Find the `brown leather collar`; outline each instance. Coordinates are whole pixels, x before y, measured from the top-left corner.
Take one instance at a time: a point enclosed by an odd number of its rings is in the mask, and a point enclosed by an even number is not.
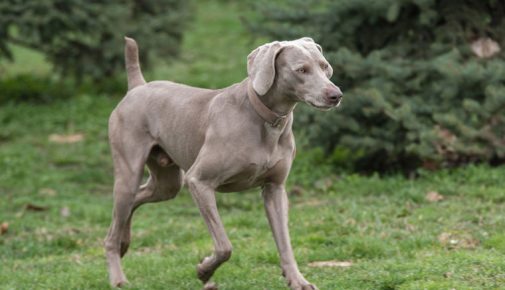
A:
[[[280,115],[276,113],[267,107],[260,99],[254,90],[250,81],[247,88],[247,93],[249,101],[258,115],[273,127],[277,127],[281,124],[283,120],[287,118],[291,112],[285,115]]]

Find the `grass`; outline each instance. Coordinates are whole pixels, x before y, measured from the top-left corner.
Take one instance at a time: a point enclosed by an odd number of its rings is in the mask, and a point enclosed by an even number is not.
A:
[[[305,277],[323,289],[502,289],[505,284],[505,181],[505,167],[476,166],[437,172],[421,172],[419,179],[409,180],[399,176],[379,177],[348,174],[331,175],[327,167],[319,165],[320,154],[301,148],[289,179],[290,197],[290,226],[295,254]],[[0,106],[0,222],[8,222],[8,231],[0,236],[0,289],[109,289],[102,243],[109,225],[112,206],[112,171],[106,128],[108,115],[119,99],[106,96],[79,95],[74,98],[43,105],[23,104]],[[188,193],[184,189],[175,200],[159,204],[145,205],[135,214],[131,249],[122,263],[131,283],[128,289],[199,289],[201,285],[195,276],[195,264],[212,250],[211,238]],[[242,7],[226,2],[210,1],[200,3],[195,23],[185,38],[182,59],[147,73],[149,78],[168,79],[206,87],[222,87],[245,77],[245,56],[257,44],[248,37],[237,18]],[[266,220],[260,196],[257,190],[246,193],[218,194],[219,209],[234,249],[233,257],[217,271],[214,280],[224,289],[286,289],[278,264],[277,252]],[[84,141],[68,144],[53,143],[49,139],[50,134],[79,134],[84,134]],[[351,267],[310,267],[310,262],[327,260],[352,261]],[[432,190],[444,196],[443,200],[433,203],[424,198]],[[27,58],[36,57],[37,66],[45,67],[32,52],[23,52]],[[231,62],[242,58],[244,62]]]
[[[12,55],[14,62],[9,61],[5,59],[0,60],[0,76],[7,76],[5,77],[13,76],[21,74],[25,74],[44,75],[50,73],[51,67],[47,63],[42,55],[34,52],[33,50],[15,45],[12,45]]]
[[[505,281],[505,229],[503,179],[505,167],[491,168],[483,166],[431,173],[425,172],[415,181],[398,176],[386,177],[349,175],[331,176],[318,180],[303,173],[297,166],[310,164],[302,152],[290,180],[290,189],[302,181],[307,184],[299,194],[291,196],[290,226],[296,255],[303,273],[322,289],[500,289]],[[110,223],[112,175],[105,128],[108,114],[117,101],[112,98],[81,96],[69,101],[40,106],[24,105],[2,107],[0,118],[3,127],[0,150],[0,191],[0,221],[9,222],[9,231],[0,237],[1,259],[0,288],[5,289],[108,289],[107,275],[101,242]],[[211,239],[201,218],[187,191],[183,191],[174,201],[143,206],[135,216],[131,251],[123,261],[133,289],[197,289],[201,286],[195,276],[195,264],[211,250]],[[257,191],[218,195],[219,208],[234,249],[233,258],[216,273],[215,280],[225,289],[285,289],[278,265],[277,254],[263,210],[261,199]],[[50,143],[47,136],[54,134],[84,133],[84,141],[71,144]],[[308,266],[309,262],[326,260],[353,261],[350,268],[315,268]],[[430,191],[438,191],[445,199],[438,202],[428,202],[424,196]],[[35,211],[25,208],[30,204],[43,207],[44,211]],[[64,207],[71,213],[66,217],[61,214]]]
[[[167,79],[195,86],[211,88],[224,88],[247,77],[246,65],[247,55],[255,48],[267,40],[259,38],[253,38],[244,28],[239,17],[251,13],[246,10],[248,6],[243,3],[216,1],[199,1],[197,13],[195,21],[191,23],[190,32],[185,34],[181,50],[181,59],[158,66],[146,74],[148,79]]]

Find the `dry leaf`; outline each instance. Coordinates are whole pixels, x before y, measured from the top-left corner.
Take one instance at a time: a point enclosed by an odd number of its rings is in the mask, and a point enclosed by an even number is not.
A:
[[[345,225],[354,226],[358,223],[357,222],[355,219],[351,218],[347,219],[344,222]]]
[[[438,238],[439,242],[444,245],[447,244],[451,235],[452,234],[444,232],[442,233],[438,236]]]
[[[55,143],[63,144],[67,144],[76,143],[84,140],[84,135],[80,133],[76,133],[78,134],[61,135],[59,134],[51,134],[49,137],[49,141]]]
[[[479,245],[479,241],[467,233],[452,233],[442,232],[438,237],[439,242],[444,246],[450,249],[461,249],[459,248],[468,249],[473,249]]]
[[[338,261],[332,260],[330,261],[318,261],[312,262],[308,264],[311,267],[343,267],[343,268],[352,266],[352,262],[350,261]]]
[[[444,196],[435,191],[431,191],[427,193],[425,197],[427,201],[432,202],[436,202],[440,201],[444,199]]]
[[[405,229],[410,232],[414,232],[416,229],[417,228],[413,225],[406,222],[405,225]]]
[[[83,264],[81,260],[81,256],[78,254],[76,254],[72,256],[72,260],[79,265],[82,265]]]
[[[41,190],[40,188],[39,194],[47,196],[55,196],[57,192],[53,189],[49,188],[42,188]]]
[[[498,43],[492,39],[487,37],[482,37],[484,38],[480,38],[475,41],[471,43],[471,48],[475,55],[476,55],[480,58],[488,58],[500,52],[500,47]]]
[[[9,225],[7,222],[3,222],[0,226],[0,235],[2,235],[6,233],[7,233]]]
[[[70,216],[70,209],[66,206],[62,208],[61,207],[60,213],[62,217],[66,217],[65,218]]]
[[[48,229],[44,227],[39,227],[41,228],[36,228],[34,232],[37,240],[50,241],[54,240],[55,236],[53,235],[53,231],[49,231]]]
[[[44,211],[48,209],[47,207],[43,206],[36,205],[29,203],[25,205],[25,209],[31,211]]]

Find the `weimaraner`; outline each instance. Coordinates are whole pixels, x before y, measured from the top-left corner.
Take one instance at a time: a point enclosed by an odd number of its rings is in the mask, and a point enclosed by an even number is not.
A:
[[[204,283],[204,289],[217,289],[216,285],[209,281],[216,269],[231,256],[232,246],[227,236],[216,206],[215,192],[235,192],[257,187],[261,187],[267,215],[280,256],[282,271],[291,289],[318,289],[315,285],[308,282],[300,272],[294,257],[288,230],[288,201],[285,185],[295,154],[295,144],[292,130],[293,110],[298,102],[304,102],[318,109],[327,110],[338,106],[342,97],[342,91],[329,80],[333,71],[322,54],[321,47],[307,37],[292,41],[272,42],[261,46],[250,53],[247,59],[248,77],[239,83],[223,89],[214,90],[192,87],[167,81],[145,82],[139,66],[137,43],[132,39],[126,38],[125,55],[128,80],[128,92],[111,114],[109,122],[109,137],[114,167],[114,206],[111,226],[104,243],[111,285],[118,288],[128,282],[119,263],[129,246],[132,214],[141,204],[167,200],[175,197],[185,183],[205,222],[214,242],[214,252],[197,265],[197,277]],[[145,164],[147,164],[150,176],[146,183],[140,186]]]

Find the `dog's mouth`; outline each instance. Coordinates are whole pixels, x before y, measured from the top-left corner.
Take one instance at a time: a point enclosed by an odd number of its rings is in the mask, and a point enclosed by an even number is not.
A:
[[[322,104],[317,104],[312,101],[308,100],[305,102],[307,103],[311,106],[319,110],[323,111],[327,111],[337,107],[340,106],[341,100],[341,99],[336,102],[328,103],[321,105]]]

